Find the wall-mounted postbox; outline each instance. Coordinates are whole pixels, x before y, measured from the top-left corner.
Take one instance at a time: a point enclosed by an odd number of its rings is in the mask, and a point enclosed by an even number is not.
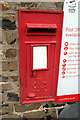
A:
[[[21,87],[21,102],[22,104],[39,102],[52,101],[54,101],[56,98],[57,88],[58,76],[59,70],[60,52],[61,46],[62,32],[63,16],[63,12],[56,11],[46,11],[28,10],[19,10],[19,27],[20,53],[20,69]]]

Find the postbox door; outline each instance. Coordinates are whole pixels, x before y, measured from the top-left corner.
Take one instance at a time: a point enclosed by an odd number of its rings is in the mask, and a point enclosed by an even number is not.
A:
[[[28,99],[32,98],[30,99],[45,98],[51,98],[52,96],[52,90],[53,86],[52,88],[53,83],[51,82],[53,82],[52,78],[53,80],[53,75],[54,61],[53,63],[54,59],[54,54],[55,48],[55,44],[51,43],[52,44],[26,44],[26,63],[27,69],[26,82],[27,80],[26,85],[26,98]]]

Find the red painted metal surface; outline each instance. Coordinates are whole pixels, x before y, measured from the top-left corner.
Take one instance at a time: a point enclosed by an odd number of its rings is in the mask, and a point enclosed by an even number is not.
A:
[[[59,103],[70,102],[76,101],[80,101],[80,94],[71,94],[73,95],[68,95],[58,96],[56,100],[58,104]]]
[[[57,28],[56,24],[41,24],[31,23],[27,23],[27,26],[26,35],[41,35],[39,36],[44,35],[56,35],[56,32]]]
[[[50,29],[51,28],[52,29],[57,28],[56,24],[37,24],[33,23],[35,24],[31,23],[27,23],[27,27],[30,28],[46,28]]]
[[[55,11],[51,11],[25,10],[19,10],[19,41],[20,59],[20,70],[21,88],[21,102],[22,104],[31,103],[41,102],[52,101],[56,100],[57,87],[58,79],[59,68],[60,54],[61,45],[62,35],[63,14],[63,12]],[[47,48],[47,68],[39,69],[33,69],[33,49],[34,45],[35,47],[42,46],[46,46]]]
[[[37,23],[39,24],[33,23],[27,23],[27,35],[56,35],[57,25],[55,24],[43,24]],[[44,32],[43,33],[43,31],[44,31]]]

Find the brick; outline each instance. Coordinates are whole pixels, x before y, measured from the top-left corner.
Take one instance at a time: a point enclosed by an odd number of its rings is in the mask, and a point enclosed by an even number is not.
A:
[[[15,48],[13,49],[14,48],[11,48],[7,49],[4,53],[5,57],[8,58],[15,58],[17,54],[17,50]]]
[[[3,61],[2,64],[2,70],[5,71],[13,71],[18,69],[18,66],[17,61],[10,61],[6,62],[8,61]]]
[[[15,43],[17,38],[17,34],[16,31],[10,30],[6,32],[6,40],[9,45],[11,45]]]
[[[41,105],[42,104],[38,103],[36,104],[24,105],[17,105],[16,103],[15,107],[15,111],[18,112],[23,112],[31,110],[39,109]]]
[[[0,10],[5,10],[9,9],[8,3],[6,2],[2,2],[4,1],[0,2]]]

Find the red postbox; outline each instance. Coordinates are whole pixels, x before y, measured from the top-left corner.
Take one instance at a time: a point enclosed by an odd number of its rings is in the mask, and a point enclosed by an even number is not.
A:
[[[57,88],[58,76],[59,70],[60,52],[61,48],[62,32],[63,16],[63,12],[59,11],[50,11],[32,10],[19,10],[19,41],[20,55],[20,70],[21,88],[21,102],[22,104],[39,102],[52,101],[54,101],[56,98]]]

